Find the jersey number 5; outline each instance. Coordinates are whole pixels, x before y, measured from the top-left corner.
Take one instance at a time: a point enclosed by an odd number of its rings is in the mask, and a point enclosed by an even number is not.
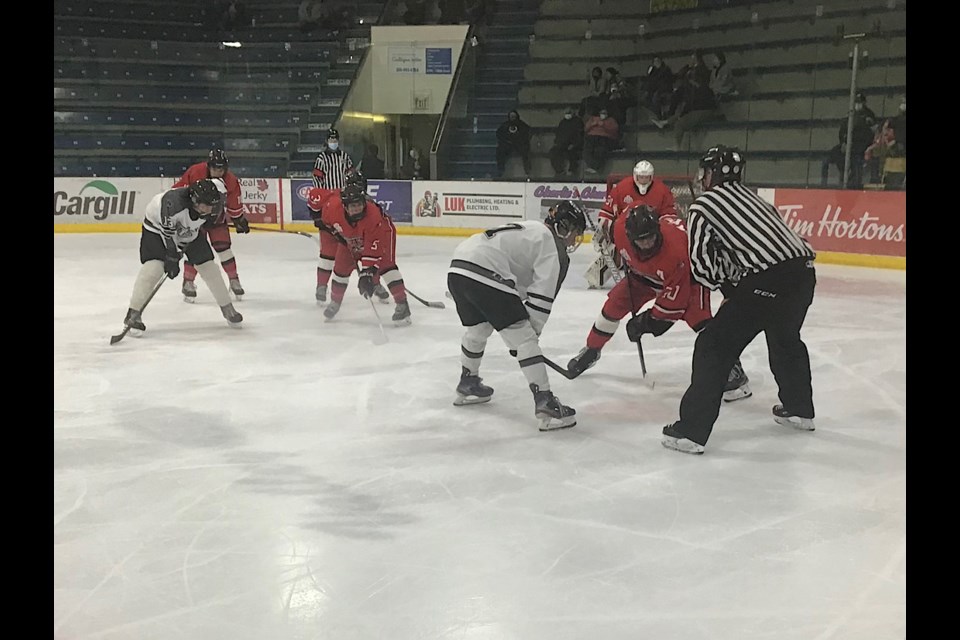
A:
[[[488,238],[492,238],[498,233],[511,230],[522,230],[523,228],[521,224],[515,223],[510,223],[484,231],[485,236]]]

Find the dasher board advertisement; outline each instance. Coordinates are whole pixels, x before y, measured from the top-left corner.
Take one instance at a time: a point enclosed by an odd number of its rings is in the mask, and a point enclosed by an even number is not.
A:
[[[414,226],[434,227],[488,228],[507,222],[521,221],[525,219],[525,184],[520,183],[431,181],[412,181],[413,220]]]

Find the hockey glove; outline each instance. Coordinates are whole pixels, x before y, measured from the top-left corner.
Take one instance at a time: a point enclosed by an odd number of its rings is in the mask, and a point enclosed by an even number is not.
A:
[[[375,271],[372,269],[365,269],[360,274],[358,285],[359,293],[365,298],[369,299],[374,293],[375,287],[373,275]]]
[[[250,233],[250,229],[249,222],[242,213],[239,217],[233,218],[233,222],[235,227],[236,232],[240,234],[245,234]]]
[[[673,323],[669,321],[657,319],[651,316],[649,310],[634,317],[627,323],[626,328],[628,339],[632,342],[638,342],[643,334],[651,334],[656,337],[660,336],[668,330]]]
[[[177,250],[172,251],[168,249],[164,258],[164,270],[169,279],[174,279],[180,274],[180,254]]]

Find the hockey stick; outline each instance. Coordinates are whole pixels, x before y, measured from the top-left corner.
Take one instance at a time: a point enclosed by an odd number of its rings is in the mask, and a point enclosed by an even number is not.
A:
[[[546,365],[555,371],[561,374],[567,379],[571,380],[576,378],[579,374],[571,372],[566,367],[562,367],[545,356],[543,356],[543,360]]]
[[[371,295],[371,297],[366,298],[370,303],[376,317],[380,333],[380,336],[375,336],[372,340],[375,345],[381,345],[386,344],[389,340],[386,333],[378,311]],[[354,263],[358,274],[360,274],[361,270],[359,262],[355,261]]]
[[[610,253],[601,247],[597,247],[600,254],[601,258],[611,273],[611,276],[616,284],[620,282],[623,276],[619,269],[616,266]],[[598,237],[599,231],[592,219],[583,206],[582,198],[579,190],[576,190],[578,202],[584,211],[587,222],[594,237]]]
[[[419,297],[408,288],[405,287],[406,293],[408,294],[429,308],[444,309],[446,308],[444,302],[434,301],[429,301]]]
[[[168,277],[166,273],[165,273],[155,286],[147,299],[138,311],[142,314],[143,311],[152,299]],[[114,345],[123,339],[130,330],[132,328],[127,324],[121,333],[110,338],[110,345]]]
[[[309,233],[295,230],[276,229],[252,226],[252,224],[249,228],[254,231],[270,232],[291,234],[295,234],[300,235],[316,240],[316,237]]]
[[[647,378],[647,373],[641,338],[639,335],[637,341],[637,348],[641,366],[642,376],[645,384],[652,390],[656,382]],[[637,316],[632,294],[632,282],[628,275],[627,285],[631,311],[630,310],[631,319],[635,319]]]

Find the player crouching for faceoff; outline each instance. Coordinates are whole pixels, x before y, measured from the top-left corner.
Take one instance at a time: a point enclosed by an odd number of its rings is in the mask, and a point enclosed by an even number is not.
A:
[[[136,279],[129,307],[124,322],[133,336],[139,336],[146,328],[142,321],[141,312],[163,275],[171,279],[176,279],[180,272],[180,260],[184,252],[209,288],[221,310],[223,317],[233,326],[239,326],[243,318],[232,305],[229,292],[214,258],[213,250],[205,234],[200,234],[201,227],[209,220],[216,219],[221,213],[225,187],[219,179],[202,179],[187,187],[175,188],[158,194],[148,203],[142,227],[140,246],[140,260],[142,265]]]
[[[385,214],[377,203],[367,198],[361,184],[353,183],[343,188],[339,195],[325,199],[321,189],[311,189],[307,198],[309,212],[320,232],[321,243],[318,270],[317,302],[326,301],[327,284],[333,276],[330,288],[330,301],[323,313],[328,321],[333,319],[339,311],[351,275],[359,260],[358,289],[364,298],[393,296],[396,306],[392,319],[398,326],[411,324],[411,314],[402,277],[396,263],[396,229],[390,217]],[[381,279],[386,283],[390,293],[378,294],[377,287]]]
[[[539,342],[539,338],[569,267],[569,256],[581,243],[587,222],[583,210],[572,202],[566,200],[550,211],[544,222],[532,221],[506,224],[471,236],[456,248],[448,273],[448,286],[462,324],[466,329],[461,342],[461,376],[454,406],[487,402],[492,398],[493,388],[482,384],[479,369],[488,338],[496,330],[518,362],[534,396],[535,415],[540,421],[539,430],[545,431],[576,426],[576,411],[562,403],[552,394]]]
[[[627,265],[627,275],[610,291],[599,316],[588,334],[586,346],[568,363],[568,370],[577,375],[594,366],[600,358],[602,348],[614,335],[622,318],[638,311],[652,299],[654,305],[628,321],[626,329],[629,340],[636,342],[645,334],[662,335],[678,320],[684,320],[697,334],[711,321],[710,290],[693,280],[689,265],[687,233],[683,221],[675,216],[659,216],[650,205],[636,205],[617,218],[612,233],[614,246],[623,264]],[[730,371],[723,398],[727,403],[751,396],[747,378],[738,359]]]

